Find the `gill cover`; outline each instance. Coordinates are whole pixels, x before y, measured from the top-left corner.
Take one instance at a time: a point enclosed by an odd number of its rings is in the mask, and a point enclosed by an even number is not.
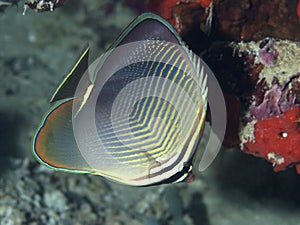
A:
[[[145,13],[135,19],[125,30],[104,55],[98,58],[88,68],[88,47],[83,53],[74,67],[57,90],[51,100],[56,102],[45,115],[33,139],[33,152],[38,161],[52,169],[70,172],[97,174],[124,184],[140,186],[183,180],[190,173],[192,159],[203,129],[207,102],[206,71],[199,58],[187,48],[171,25],[161,17],[151,13]]]

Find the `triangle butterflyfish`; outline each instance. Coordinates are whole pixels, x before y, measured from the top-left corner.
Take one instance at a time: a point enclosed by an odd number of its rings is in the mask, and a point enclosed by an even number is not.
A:
[[[144,13],[135,19],[105,53],[89,65],[88,60],[89,50],[87,46],[79,59],[53,95],[51,102],[55,103],[44,116],[33,138],[32,150],[35,158],[40,162],[48,167],[59,171],[96,174],[127,185],[141,186],[182,181],[188,178],[191,171],[193,157],[204,128],[207,103],[207,73],[200,58],[189,50],[171,25],[161,17],[151,13]]]

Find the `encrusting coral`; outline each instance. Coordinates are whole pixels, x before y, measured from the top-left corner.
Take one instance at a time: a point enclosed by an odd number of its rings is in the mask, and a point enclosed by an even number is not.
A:
[[[223,89],[228,112],[226,133],[223,145],[227,147],[233,147],[240,148],[243,152],[264,158],[272,163],[276,172],[296,165],[297,172],[300,174],[300,48],[296,41],[300,41],[300,3],[296,1],[275,1],[247,0],[203,1],[199,0],[181,1],[164,1],[160,3],[154,0],[150,0],[148,5],[151,10],[162,15],[171,22],[195,52],[206,51],[202,55],[217,77]],[[212,44],[208,46],[202,43],[203,38],[199,35],[197,44],[189,42],[192,36],[198,35],[193,31],[201,28],[201,24],[209,19],[207,7],[213,8],[210,40]]]

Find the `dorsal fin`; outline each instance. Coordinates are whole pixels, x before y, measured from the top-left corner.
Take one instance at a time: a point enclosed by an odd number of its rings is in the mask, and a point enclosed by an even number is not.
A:
[[[174,43],[182,45],[183,43],[180,37],[177,33],[173,26],[168,23],[165,19],[155,14],[151,13],[144,13],[136,18],[135,20],[131,22],[112,45],[110,46],[109,50],[123,44],[136,41],[151,40],[160,40]]]
[[[184,43],[179,36],[173,26],[168,23],[165,19],[155,14],[151,13],[144,13],[136,18],[133,22],[128,25],[128,26],[117,39],[110,47],[108,51],[120,45],[136,41],[151,40],[160,40],[174,43],[185,47]],[[50,102],[54,102],[60,100],[74,97],[75,92],[78,84],[84,73],[88,68],[88,58],[89,48],[87,45],[74,66],[59,86],[53,95]],[[104,57],[103,61],[106,59]]]
[[[60,100],[74,97],[74,94],[76,90],[78,83],[88,67],[88,62],[89,48],[88,43],[76,63],[62,82],[56,90],[51,99],[50,102],[54,102]]]

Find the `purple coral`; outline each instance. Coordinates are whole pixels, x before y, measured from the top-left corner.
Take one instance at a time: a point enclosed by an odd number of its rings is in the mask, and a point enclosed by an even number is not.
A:
[[[260,119],[265,118],[271,116],[275,116],[280,115],[281,112],[279,104],[280,99],[282,95],[282,88],[277,84],[275,84],[271,89],[266,92],[262,103],[260,105],[256,106],[251,106],[250,109],[250,113],[252,117],[253,115],[256,119]]]
[[[282,96],[280,100],[280,107],[282,111],[285,111],[291,108],[296,105],[299,106],[300,104],[300,73],[296,73],[298,74],[293,75],[287,83],[282,91]]]
[[[267,40],[267,44],[264,40],[261,44],[262,46],[260,51],[259,52],[259,56],[260,62],[264,65],[270,66],[270,65],[274,64],[274,62],[279,54],[275,47],[275,41],[272,39],[265,39]]]
[[[255,96],[258,103],[256,106],[250,106],[249,110],[251,116],[257,119],[261,119],[266,118],[270,116],[279,116],[284,112],[294,107],[295,105],[298,106],[300,105],[299,99],[300,93],[300,74],[298,74],[291,76],[291,79],[283,86],[279,85],[275,78],[274,80],[271,89],[266,91],[263,97],[259,96]],[[258,94],[265,86],[264,80],[258,88]]]

